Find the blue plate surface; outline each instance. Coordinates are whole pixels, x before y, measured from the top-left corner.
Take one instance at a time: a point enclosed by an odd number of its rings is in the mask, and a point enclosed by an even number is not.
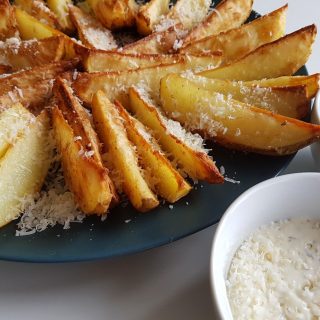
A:
[[[39,262],[57,262],[80,261],[107,258],[134,253],[166,244],[196,232],[218,222],[224,212],[231,202],[243,192],[252,186],[262,181],[277,175],[288,165],[294,155],[283,157],[272,157],[232,151],[218,146],[213,146],[213,155],[219,168],[222,164],[226,171],[226,176],[240,181],[239,185],[227,182],[222,185],[199,184],[188,196],[181,200],[171,208],[166,204],[162,205],[154,211],[142,214],[138,213],[129,206],[124,208],[120,206],[112,211],[109,217],[103,222],[97,217],[86,218],[82,224],[72,224],[70,230],[64,230],[59,226],[47,230],[30,236],[15,237],[16,223],[14,222],[0,229],[0,259],[16,261]],[[307,70],[303,67],[299,74],[307,74]],[[257,13],[252,13],[250,19],[257,17]],[[127,224],[125,220],[131,220]]]

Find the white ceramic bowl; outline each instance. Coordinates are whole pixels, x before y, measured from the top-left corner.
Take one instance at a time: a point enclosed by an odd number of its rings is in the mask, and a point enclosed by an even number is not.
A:
[[[320,124],[320,93],[319,91],[314,102],[311,115],[311,122],[316,124]],[[314,160],[317,166],[318,170],[320,170],[320,142],[316,142],[311,145],[311,149]]]
[[[232,257],[237,249],[246,238],[260,226],[278,220],[303,216],[316,218],[320,218],[320,173],[296,173],[273,178],[263,182],[253,187],[244,193],[230,205],[219,224],[213,242],[210,271],[211,273],[211,282],[215,307],[217,314],[215,319],[219,319],[228,320],[232,318],[225,285],[225,281]]]

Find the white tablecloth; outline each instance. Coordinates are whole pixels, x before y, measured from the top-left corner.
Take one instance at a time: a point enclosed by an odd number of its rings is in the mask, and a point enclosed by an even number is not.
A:
[[[0,262],[0,319],[16,320],[20,319],[29,320],[41,319],[46,320],[56,319],[81,320],[182,320],[212,320],[213,309],[211,299],[209,280],[209,261],[212,238],[216,227],[211,227],[196,234],[166,246],[135,255],[118,258],[113,260],[83,263],[49,265]],[[288,15],[288,32],[292,31],[305,25],[315,23],[320,27],[320,0],[289,0],[290,7]],[[288,168],[286,173],[316,170],[310,154],[310,148],[300,151]],[[278,0],[256,0],[254,7],[259,13],[265,13],[283,5],[286,1]],[[320,39],[317,39],[314,51],[307,65],[310,72],[320,72]]]

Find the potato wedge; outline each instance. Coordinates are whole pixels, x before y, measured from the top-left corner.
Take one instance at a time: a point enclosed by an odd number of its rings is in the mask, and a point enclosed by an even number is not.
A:
[[[149,185],[153,191],[164,199],[171,203],[174,203],[189,193],[191,187],[171,164],[161,149],[157,142],[143,124],[129,114],[120,103],[116,101],[115,104],[121,117],[124,121],[124,125],[126,129],[129,139],[136,147],[140,165],[145,171],[145,177]]]
[[[119,174],[122,184],[122,189],[127,196],[134,207],[141,212],[145,212],[157,207],[159,203],[156,197],[150,189],[141,172],[138,162],[137,156],[133,147],[128,139],[126,131],[117,109],[108,99],[102,91],[98,91],[93,97],[92,108],[94,122],[99,136],[104,145],[105,150],[109,155],[112,161],[112,165]]]
[[[275,114],[271,112],[230,99],[220,93],[216,93],[205,90],[188,80],[178,75],[170,75],[161,80],[160,94],[163,108],[168,114],[188,127],[189,129],[197,131],[225,146],[231,146],[232,148],[251,151],[263,154],[276,155],[284,155],[291,154],[319,139],[320,135],[320,126]]]
[[[21,104],[17,103],[0,113],[0,160],[4,156],[7,150],[14,144],[16,139],[28,128],[31,122],[35,120],[35,117],[25,108]]]
[[[127,27],[132,27],[135,23],[135,16],[138,10],[138,7],[134,0],[87,0],[95,15],[106,28],[113,30],[122,28]]]
[[[196,69],[200,67],[213,67],[217,61],[217,55],[213,58],[205,56],[203,57],[193,57],[189,59],[186,59],[186,61],[173,64],[149,67],[135,70],[131,70],[119,72],[93,73],[81,73],[73,83],[73,87],[77,94],[85,103],[90,104],[93,94],[100,89],[106,93],[111,101],[118,100],[125,106],[128,106],[128,88],[134,85],[141,85],[150,89],[152,93],[152,98],[156,99],[158,98],[160,79],[170,73],[178,73],[190,69]]]
[[[49,118],[47,112],[42,112],[24,133],[16,141],[7,151],[0,161],[0,227],[17,218],[23,209],[25,197],[35,195],[41,188],[47,173],[53,157],[53,143],[49,138]]]
[[[59,24],[57,17],[54,12],[49,9],[44,1],[40,0],[15,0],[14,4],[31,15],[35,17],[35,18],[52,27],[58,29],[60,25]]]
[[[18,71],[22,69],[27,69],[38,66],[61,60],[65,53],[64,46],[65,46],[63,37],[53,37],[35,41],[31,40],[29,41],[20,41],[16,38],[12,38],[0,44],[0,63],[7,64],[13,72]]]
[[[61,155],[62,166],[64,171],[64,176],[68,186],[74,195],[76,202],[81,210],[86,214],[105,214],[107,211],[112,200],[113,195],[110,191],[110,187],[108,181],[108,172],[104,167],[92,158],[90,154],[84,153],[80,142],[74,134],[73,130],[64,118],[62,113],[56,106],[52,111],[53,125],[54,127],[58,150]]]
[[[216,166],[214,161],[209,157],[203,147],[202,148],[203,141],[200,136],[191,134],[191,133],[185,131],[178,122],[167,119],[155,105],[150,101],[144,98],[145,94],[132,87],[129,91],[130,99],[130,109],[143,124],[150,129],[165,151],[172,155],[173,159],[177,164],[180,169],[194,180],[204,180],[210,183],[222,183],[224,180]]]
[[[55,77],[64,72],[72,69],[76,67],[78,63],[77,59],[73,60],[67,61],[61,61],[33,68],[28,70],[17,72],[6,77],[0,78],[0,108],[4,109],[16,102],[19,102],[30,109],[35,111],[43,108],[43,105],[51,96],[52,87]]]
[[[136,16],[136,23],[138,32],[142,35],[148,35],[152,33],[155,27],[159,22],[162,16],[166,15],[169,11],[169,0],[150,0],[149,2],[141,6]]]
[[[10,65],[0,64],[0,75],[2,75],[7,74],[12,72],[12,70],[10,66],[8,66]]]
[[[223,56],[223,63],[227,64],[243,57],[257,48],[265,44],[276,40],[285,35],[286,18],[286,14],[288,6],[286,5],[277,10],[270,13],[249,23],[245,24],[238,28],[223,32],[217,35],[210,36],[191,43],[190,43],[178,52],[185,53],[189,53],[200,54],[204,52],[221,52]]]
[[[14,12],[13,8],[10,4],[9,0],[1,0],[0,3],[0,40],[4,40],[11,37],[15,37],[18,36],[16,25],[16,21]]]
[[[55,13],[57,17],[62,31],[67,34],[71,34],[75,31],[75,27],[72,22],[69,15],[69,10],[68,6],[73,4],[72,0],[47,0],[47,4],[50,9]]]
[[[316,74],[308,76],[286,76],[270,79],[255,80],[246,82],[249,85],[257,85],[265,87],[273,87],[277,86],[279,87],[302,86],[306,86],[307,92],[307,98],[310,99],[314,98],[318,91],[320,87],[320,74]]]
[[[110,30],[106,29],[96,18],[89,14],[84,12],[79,8],[75,6],[69,6],[70,17],[77,30],[79,38],[84,45],[89,48],[95,49],[110,50],[117,48],[117,44]]]
[[[242,80],[246,81],[251,80],[259,80],[265,78],[274,78],[293,74],[306,63],[312,49],[312,45],[315,39],[316,33],[316,25],[311,25],[288,35],[268,44],[265,44],[241,59],[233,63],[211,70],[201,72],[198,74],[205,77],[214,78],[236,80]]]
[[[182,25],[181,24],[169,28],[169,29],[163,31],[155,32],[146,37],[145,37],[140,40],[127,45],[122,48],[122,52],[127,53],[140,54],[144,54],[148,51],[148,54],[165,54],[169,52],[174,51],[173,48],[175,45],[182,44],[182,40],[186,35],[186,31],[182,29]]]
[[[223,94],[229,98],[251,105],[252,105],[289,117],[300,119],[304,118],[307,115],[310,108],[310,99],[307,95],[307,89],[306,85],[297,85],[277,87],[265,86],[258,80],[254,85],[249,82],[212,79],[197,76],[191,75],[182,75],[186,78],[194,83],[199,87],[207,90],[211,92],[218,92]]]
[[[253,4],[253,0],[222,0],[216,7],[208,17],[203,21],[193,28],[184,40],[185,44],[193,42],[211,35],[215,35],[238,27],[246,21],[250,14]]]

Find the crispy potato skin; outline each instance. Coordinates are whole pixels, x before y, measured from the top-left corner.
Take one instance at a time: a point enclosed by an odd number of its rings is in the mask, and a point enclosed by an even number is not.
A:
[[[64,172],[64,176],[67,184],[74,195],[76,201],[81,211],[87,214],[102,214],[106,213],[112,200],[113,195],[110,191],[110,187],[108,181],[108,175],[107,170],[90,156],[87,157],[82,154],[83,150],[81,143],[76,138],[72,129],[64,118],[62,113],[57,106],[55,107],[52,112],[53,123],[58,149],[61,155],[61,159]]]
[[[145,212],[157,207],[159,203],[156,197],[150,189],[142,175],[140,167],[138,165],[138,160],[132,145],[128,139],[125,127],[115,106],[110,102],[102,91],[98,91],[93,98],[92,105],[93,119],[99,136],[104,145],[104,151],[108,153],[112,162],[112,165],[121,177],[122,188],[132,204],[138,211]]]
[[[28,130],[18,138],[14,144],[6,152],[0,161],[0,227],[17,218],[23,209],[23,197],[36,194],[41,188],[44,180],[46,176],[53,157],[53,143],[48,139],[49,125],[49,118],[47,112],[42,112],[30,126]]]
[[[184,43],[190,43],[206,37],[211,35],[215,35],[232,29],[237,28],[246,21],[250,14],[253,4],[253,0],[224,0],[219,3],[215,9],[205,20],[194,27],[184,40]]]
[[[223,64],[228,64],[243,57],[257,48],[265,44],[276,40],[285,35],[286,15],[288,5],[281,7],[281,8],[251,22],[243,25],[238,28],[234,29],[201,39],[197,41],[188,44],[179,51],[179,52],[199,54],[203,52],[221,52],[223,57]]]
[[[265,44],[241,59],[233,63],[211,70],[200,72],[199,75],[206,77],[219,79],[242,80],[246,81],[253,80],[258,80],[266,78],[274,78],[287,75],[292,75],[301,67],[305,64],[311,52],[313,43],[317,32],[316,25],[310,25],[268,44]]]
[[[130,109],[143,124],[151,129],[160,144],[165,151],[173,155],[175,159],[185,172],[193,179],[206,181],[210,183],[223,183],[224,179],[217,168],[214,162],[206,153],[192,149],[180,139],[170,132],[170,129],[168,128],[163,116],[158,109],[143,99],[137,90],[131,87],[129,91],[130,99]]]
[[[59,37],[51,37],[36,41],[22,41],[19,46],[18,49],[14,47],[10,46],[4,46],[0,48],[0,63],[5,63],[9,66],[12,71],[18,71],[21,69],[28,69],[34,67],[44,65],[53,62],[59,61],[63,58],[64,54],[64,45],[65,45],[63,37],[57,36]]]
[[[14,12],[13,8],[10,4],[9,0],[1,0],[0,5],[0,15],[1,19],[0,20],[0,41],[2,41],[8,38],[16,36],[15,35],[17,30],[16,25],[16,21]]]
[[[121,117],[123,118],[125,127],[130,141],[136,146],[139,159],[139,163],[146,172],[146,179],[152,190],[170,203],[174,203],[189,193],[191,189],[191,187],[184,179],[177,170],[175,170],[160,148],[155,139],[150,134],[150,141],[144,137],[148,134],[148,130],[143,124],[131,116],[129,114],[120,103],[116,101],[115,106],[116,106]]]
[[[275,114],[265,110],[244,104],[235,100],[229,99],[221,94],[208,91],[200,88],[195,84],[188,80],[177,75],[170,75],[161,80],[161,87],[160,92],[162,104],[165,111],[191,129],[200,132],[209,138],[211,138],[225,146],[230,146],[236,149],[252,151],[263,154],[276,155],[284,155],[294,153],[299,149],[319,139],[320,135],[320,126],[314,125],[294,119]]]

